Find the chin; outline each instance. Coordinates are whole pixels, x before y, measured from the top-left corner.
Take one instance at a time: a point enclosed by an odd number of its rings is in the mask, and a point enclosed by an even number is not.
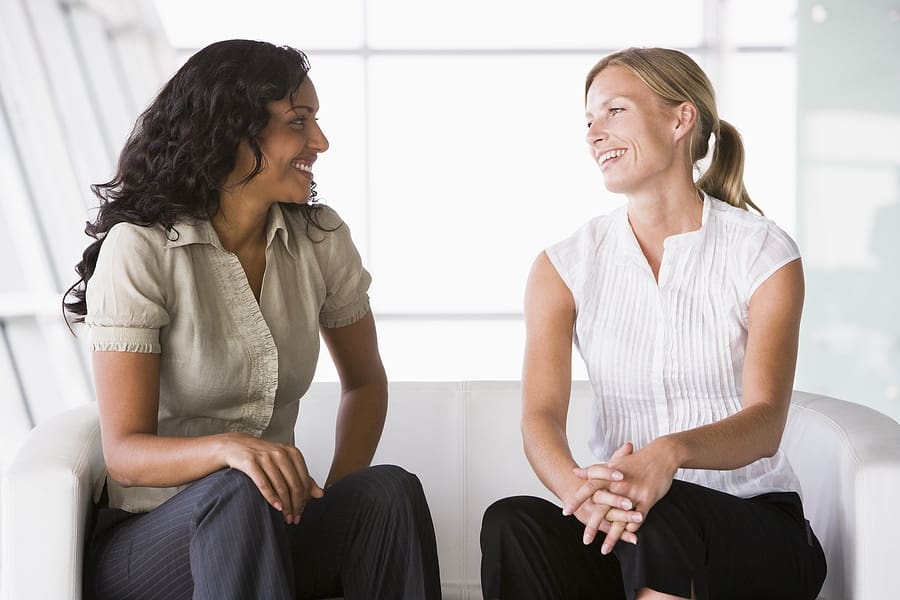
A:
[[[622,182],[618,182],[614,180],[604,180],[604,186],[608,192],[613,193],[620,194],[625,193],[626,186],[623,185]]]
[[[309,194],[304,195],[299,195],[284,199],[285,200],[280,201],[285,204],[296,204],[300,205],[308,203],[310,199]]]

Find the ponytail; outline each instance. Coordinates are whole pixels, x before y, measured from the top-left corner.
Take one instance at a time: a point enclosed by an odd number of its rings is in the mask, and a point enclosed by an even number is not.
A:
[[[762,215],[761,209],[750,199],[743,182],[744,154],[742,139],[738,131],[725,120],[720,119],[710,166],[697,183],[697,187],[707,194],[742,209],[752,208]]]

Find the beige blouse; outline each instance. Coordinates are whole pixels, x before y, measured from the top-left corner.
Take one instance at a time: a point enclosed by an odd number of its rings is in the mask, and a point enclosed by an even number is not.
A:
[[[321,205],[316,214],[318,222],[331,232],[309,227],[298,209],[275,204],[270,210],[267,231],[266,268],[258,304],[237,256],[223,248],[210,222],[178,223],[168,236],[162,226],[144,227],[123,223],[112,227],[102,245],[95,271],[87,287],[87,316],[92,350],[161,353],[159,436],[198,436],[226,432],[241,432],[280,443],[291,443],[300,400],[312,381],[319,352],[319,327],[344,327],[362,318],[369,310],[367,291],[371,282],[345,224],[332,209]],[[181,488],[124,488],[108,479],[109,506],[137,513],[151,510],[178,492]]]

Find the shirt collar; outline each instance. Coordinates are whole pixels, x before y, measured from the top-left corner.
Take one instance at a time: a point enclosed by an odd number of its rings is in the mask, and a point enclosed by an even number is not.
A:
[[[168,240],[165,248],[172,248],[195,244],[208,244],[225,251],[209,219],[195,220],[177,222],[171,233],[167,234]],[[268,250],[276,236],[289,254],[294,258],[297,258],[290,245],[290,232],[287,226],[280,204],[276,203],[271,206],[268,216],[266,237]]]
[[[270,247],[276,235],[285,249],[293,258],[297,258],[292,248],[290,237],[290,231],[286,223],[281,205],[275,202],[270,209],[268,217],[267,230],[267,249]]]
[[[627,205],[623,205],[618,211],[616,218],[617,235],[616,240],[616,264],[623,264],[635,262],[640,265],[646,265],[646,258],[641,249],[628,220]],[[701,225],[699,229],[668,237],[664,242],[664,247],[667,249],[686,246],[700,240],[706,231],[712,202],[711,197],[702,192],[703,202],[701,220]]]

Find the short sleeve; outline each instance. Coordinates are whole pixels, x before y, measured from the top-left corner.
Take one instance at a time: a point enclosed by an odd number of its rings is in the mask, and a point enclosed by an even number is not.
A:
[[[544,251],[552,265],[569,290],[574,292],[573,287],[572,275],[566,267],[576,261],[580,257],[573,253],[574,248],[570,240],[564,240],[548,247]]]
[[[330,208],[324,206],[319,210],[328,211],[331,215],[326,215],[322,222],[335,220],[340,224],[328,234],[322,268],[326,287],[326,296],[320,314],[320,323],[323,327],[332,328],[347,326],[357,321],[367,314],[369,310],[368,288],[371,282],[371,276],[363,266],[359,253],[353,242],[348,226],[340,220]]]
[[[758,237],[754,245],[758,244],[758,249],[754,248],[753,256],[748,269],[748,299],[760,285],[780,268],[793,260],[800,258],[799,248],[792,238],[771,221],[767,221],[765,228]]]
[[[165,295],[161,280],[161,253],[165,251],[164,245],[153,238],[162,235],[156,230],[123,223],[112,227],[103,242],[94,272],[88,283],[86,292],[87,312],[85,323],[89,326],[91,349],[95,351],[114,351],[160,353],[159,329],[169,323],[169,315],[165,308]]]

